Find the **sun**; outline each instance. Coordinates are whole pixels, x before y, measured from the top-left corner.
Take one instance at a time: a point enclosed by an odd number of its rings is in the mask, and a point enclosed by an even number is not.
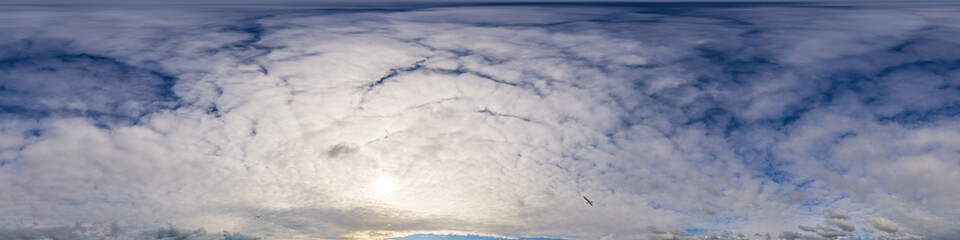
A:
[[[375,191],[378,196],[385,196],[390,194],[396,191],[399,187],[395,178],[388,176],[381,176],[376,179],[370,184],[371,188]]]

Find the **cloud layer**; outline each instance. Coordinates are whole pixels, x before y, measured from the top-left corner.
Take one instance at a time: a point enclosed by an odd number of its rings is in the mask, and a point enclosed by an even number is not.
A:
[[[627,239],[758,238],[803,239],[851,237],[866,239],[950,238],[960,234],[960,162],[956,156],[960,149],[960,51],[957,6],[946,4],[645,4],[635,4],[279,5],[205,5],[187,9],[177,6],[99,5],[6,5],[0,11],[0,102],[0,227],[0,236],[35,238],[190,235],[194,238],[385,238],[420,233],[555,237],[573,239]],[[394,183],[394,191],[377,191],[377,181]],[[580,196],[588,196],[596,206],[588,206]]]

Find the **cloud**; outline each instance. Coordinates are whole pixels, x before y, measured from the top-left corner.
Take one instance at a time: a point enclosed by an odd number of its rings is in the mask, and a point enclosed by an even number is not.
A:
[[[833,229],[825,229],[823,230],[818,232],[819,235],[825,238],[836,238],[840,237],[847,236],[847,233],[845,232]]]
[[[842,230],[850,232],[855,230],[855,226],[850,222],[845,220],[839,219],[828,219],[827,222],[842,229]]]
[[[73,240],[86,239],[99,236],[97,239],[167,239],[190,240],[256,240],[262,238],[249,236],[238,233],[232,233],[225,231],[221,233],[208,233],[203,229],[187,230],[179,229],[173,226],[163,227],[153,230],[139,230],[131,231],[125,230],[115,222],[108,225],[100,224],[85,224],[80,221],[73,225],[68,225],[48,227],[30,227],[8,228],[0,228],[0,238],[5,239],[18,239],[22,240],[37,239],[54,239]]]
[[[717,211],[713,209],[707,208],[702,208],[703,211],[708,214],[712,216],[715,216],[717,213]]]
[[[880,230],[890,233],[896,232],[899,230],[899,226],[895,223],[885,218],[881,217],[870,217],[872,218],[868,218],[868,220],[872,226]]]
[[[123,238],[143,240],[152,239],[163,240],[241,240],[257,240],[263,238],[249,236],[238,233],[232,233],[225,231],[221,233],[209,233],[202,228],[193,230],[187,230],[179,229],[173,226],[165,228],[162,227],[155,230],[146,230],[135,233],[127,233]]]
[[[37,228],[33,227],[9,228],[4,228],[0,229],[0,238],[5,239],[59,239],[70,240],[81,239],[81,230],[74,226],[60,226],[56,227],[41,227]]]
[[[800,225],[797,227],[806,232],[815,233],[817,234],[812,236],[818,236],[829,239],[833,239],[850,235],[856,230],[856,226],[851,222],[847,220],[851,217],[844,212],[836,209],[832,209],[825,212],[829,218],[826,220],[827,226],[821,225],[817,225],[816,227],[810,226]],[[787,239],[793,239],[808,238],[813,237],[810,235],[804,235],[800,233],[790,232],[785,232],[779,237]],[[829,226],[831,225],[835,226],[836,228]]]
[[[89,54],[69,52],[62,41],[40,40],[38,41],[20,41],[0,46],[2,48],[12,50],[4,53],[5,57],[22,56],[17,58],[7,58],[4,62],[5,67],[0,68],[0,73],[5,76],[2,81],[3,91],[2,99],[4,112],[16,112],[25,115],[39,117],[52,115],[57,116],[87,116],[108,124],[119,122],[129,123],[149,112],[176,107],[176,97],[171,89],[176,78],[153,70],[129,65],[110,57]]]
[[[795,232],[789,231],[785,231],[780,235],[778,236],[780,239],[789,240],[801,239],[802,238],[802,234]]]
[[[850,217],[847,213],[837,210],[829,210],[828,212],[828,216],[831,218],[840,219],[845,220],[850,218]]]
[[[954,153],[960,150],[960,123],[955,119],[960,99],[956,56],[960,55],[953,6],[789,3],[779,4],[627,4],[618,5],[510,4],[337,5],[271,5],[137,8],[133,6],[91,6],[82,11],[49,6],[9,6],[0,14],[0,136],[0,217],[1,233],[38,238],[86,237],[78,227],[60,228],[77,220],[100,223],[90,235],[114,237],[175,238],[386,238],[418,233],[457,233],[512,237],[535,236],[577,239],[691,239],[712,236],[718,239],[757,238],[806,239],[850,237],[948,237],[957,232],[959,166]],[[396,191],[379,195],[369,184],[383,177],[395,179]],[[864,217],[883,234],[863,234]],[[581,195],[597,202],[595,207],[584,204]]]

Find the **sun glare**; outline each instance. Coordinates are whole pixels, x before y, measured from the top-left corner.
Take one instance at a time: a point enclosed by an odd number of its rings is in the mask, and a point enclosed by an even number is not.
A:
[[[381,176],[371,183],[372,188],[376,193],[377,195],[382,196],[390,194],[394,192],[398,189],[397,181],[395,178],[387,176]]]

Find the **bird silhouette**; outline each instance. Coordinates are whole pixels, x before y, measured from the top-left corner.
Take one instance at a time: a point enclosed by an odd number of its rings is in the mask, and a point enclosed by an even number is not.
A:
[[[587,204],[590,204],[588,205],[593,206],[593,201],[590,200],[584,196],[583,197]]]
[[[256,215],[255,217],[259,219],[260,218],[262,217],[262,213],[261,215]]]

